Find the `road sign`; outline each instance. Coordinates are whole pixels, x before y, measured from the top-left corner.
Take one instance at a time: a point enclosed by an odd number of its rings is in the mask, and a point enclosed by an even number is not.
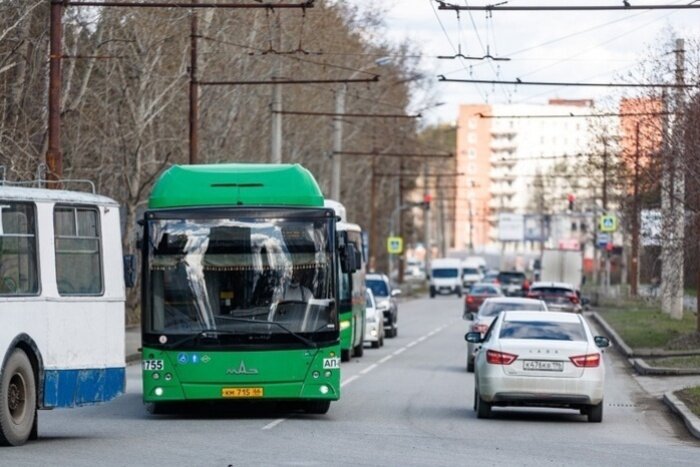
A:
[[[605,248],[610,243],[612,243],[612,239],[610,234],[606,233],[598,233],[596,238],[596,242],[599,248]]]
[[[617,231],[618,227],[618,218],[614,215],[603,215],[600,219],[599,227],[599,231],[609,233]]]
[[[388,237],[387,242],[387,250],[389,254],[399,254],[403,253],[403,237]]]

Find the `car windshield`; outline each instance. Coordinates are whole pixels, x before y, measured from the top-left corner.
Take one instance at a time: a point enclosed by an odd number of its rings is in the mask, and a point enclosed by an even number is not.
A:
[[[383,280],[369,279],[366,282],[367,287],[371,289],[375,297],[385,297],[389,296],[389,290],[386,283]]]
[[[148,227],[148,259],[149,283],[146,289],[150,296],[146,328],[150,333],[193,335],[214,330],[223,335],[248,336],[248,341],[263,334],[269,343],[275,336],[296,333],[321,334],[338,330],[335,306],[335,281],[331,221],[319,215],[317,219],[188,219],[152,220]]]
[[[480,274],[479,270],[474,268],[463,268],[462,270],[462,274],[465,275],[476,275]]]
[[[512,272],[508,272],[504,273],[500,273],[498,277],[499,281],[504,284],[519,284],[525,281],[525,275],[522,273]]]
[[[500,293],[497,288],[492,286],[486,285],[476,285],[471,288],[470,295],[495,295]]]
[[[459,273],[459,270],[455,268],[456,269],[433,269],[432,272],[434,278],[454,278],[458,277]]]
[[[525,303],[521,302],[485,302],[478,311],[479,316],[490,317],[496,316],[503,311],[545,311],[544,305],[538,302]]]
[[[583,326],[580,322],[561,322],[539,321],[504,321],[501,328],[499,337],[503,339],[527,339],[546,340],[569,341],[586,341],[586,335]]]

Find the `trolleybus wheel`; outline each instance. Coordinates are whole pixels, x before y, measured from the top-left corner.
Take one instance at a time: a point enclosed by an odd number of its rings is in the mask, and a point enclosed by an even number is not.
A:
[[[362,341],[358,346],[354,347],[353,352],[354,356],[357,357],[362,357],[364,353],[364,349]]]
[[[3,369],[0,378],[0,445],[13,446],[23,445],[30,438],[35,421],[37,407],[36,402],[36,387],[33,369],[27,356],[23,350],[15,349],[8,359]]]

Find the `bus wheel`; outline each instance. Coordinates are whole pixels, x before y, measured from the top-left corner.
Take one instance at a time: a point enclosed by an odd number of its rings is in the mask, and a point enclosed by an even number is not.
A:
[[[36,385],[32,366],[25,352],[20,349],[15,349],[8,359],[0,377],[0,445],[11,446],[23,445],[29,439],[35,422],[36,410]]]
[[[173,409],[172,405],[165,403],[158,403],[155,402],[146,404],[146,409],[150,414],[155,415],[163,415],[172,413]]]
[[[362,341],[358,346],[354,347],[353,353],[355,357],[362,357],[364,353],[364,349]]]
[[[307,402],[305,406],[305,411],[310,414],[317,414],[322,415],[327,413],[330,407],[331,401],[327,400],[322,401],[317,401]]]
[[[350,361],[351,356],[350,351],[349,349],[341,349],[341,362],[346,362]]]

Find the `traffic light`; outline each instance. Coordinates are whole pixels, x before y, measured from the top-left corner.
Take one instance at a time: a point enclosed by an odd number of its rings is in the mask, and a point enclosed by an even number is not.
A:
[[[573,194],[568,194],[567,198],[568,202],[568,209],[569,211],[573,211],[575,206],[574,207],[575,201],[575,195]]]
[[[425,194],[423,198],[423,204],[422,202],[423,207],[425,210],[429,210],[430,209],[430,205],[432,198],[433,197],[429,194]]]

